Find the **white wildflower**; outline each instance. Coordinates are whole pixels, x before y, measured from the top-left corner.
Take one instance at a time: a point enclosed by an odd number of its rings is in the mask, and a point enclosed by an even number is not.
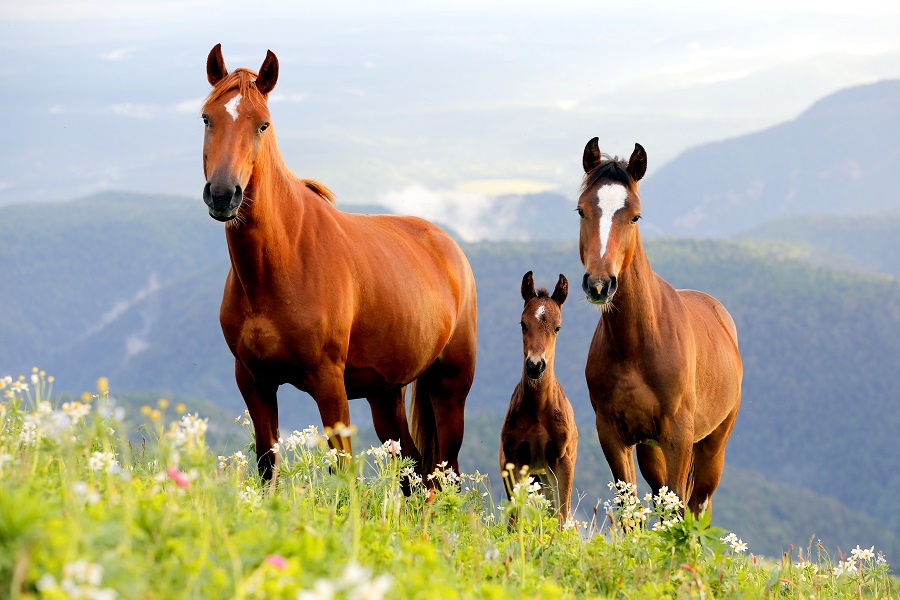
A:
[[[108,452],[94,451],[88,461],[89,468],[94,471],[101,471],[114,472],[116,467],[118,466],[118,463],[113,452]]]

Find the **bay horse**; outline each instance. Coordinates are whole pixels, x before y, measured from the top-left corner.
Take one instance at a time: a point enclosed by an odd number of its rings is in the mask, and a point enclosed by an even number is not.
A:
[[[365,397],[370,405],[376,433],[381,440],[400,439],[402,454],[416,460],[422,473],[430,473],[438,461],[446,460],[458,473],[458,456],[464,433],[464,404],[474,376],[476,352],[476,289],[471,267],[459,246],[442,229],[418,217],[347,214],[335,208],[333,194],[321,183],[296,177],[286,166],[278,148],[266,100],[278,78],[278,59],[269,50],[258,74],[244,68],[228,73],[219,43],[207,56],[207,79],[213,87],[202,108],[204,125],[203,166],[206,182],[202,195],[212,218],[226,223],[225,232],[231,262],[219,315],[224,337],[235,358],[235,378],[253,421],[259,472],[266,481],[272,478],[279,456],[271,451],[278,438],[277,389],[286,383],[310,394],[316,403],[325,427],[350,423],[348,399]],[[414,383],[408,423],[404,395],[409,383]]]
[[[551,296],[544,287],[535,291],[533,274],[530,270],[522,279],[521,294],[525,303],[520,322],[523,339],[523,371],[521,379],[514,390],[501,432],[499,459],[501,472],[511,463],[514,469],[513,477],[527,464],[530,473],[537,475],[545,489],[552,490],[551,502],[560,519],[565,522],[571,515],[571,494],[577,451],[578,434],[572,407],[555,375],[554,364],[557,337],[562,323],[561,308],[568,295],[568,281],[562,273]]]
[[[737,416],[741,399],[742,364],[734,321],[721,303],[708,294],[691,290],[677,290],[652,270],[642,244],[638,224],[642,212],[638,183],[646,171],[647,157],[644,148],[637,143],[628,162],[602,154],[596,137],[587,142],[583,156],[584,179],[576,211],[580,217],[579,254],[585,269],[582,287],[588,301],[601,307],[601,316],[589,349],[585,373],[599,438],[614,479],[636,484],[634,450],[643,476],[656,492],[665,484],[696,514],[709,506],[723,468],[726,445]]]

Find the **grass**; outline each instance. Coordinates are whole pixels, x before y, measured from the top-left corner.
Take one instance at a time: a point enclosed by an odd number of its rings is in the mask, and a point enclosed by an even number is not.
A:
[[[256,476],[250,448],[219,457],[205,444],[207,421],[165,401],[142,408],[137,427],[109,395],[105,380],[96,396],[54,406],[52,380],[36,369],[32,376],[0,381],[0,598],[323,598],[564,598],[753,597],[822,598],[897,597],[898,587],[885,560],[871,548],[856,548],[851,556],[834,559],[814,544],[774,560],[753,556],[737,536],[709,526],[709,515],[681,517],[680,499],[666,493],[640,499],[623,483],[612,487],[610,500],[595,509],[592,521],[559,523],[528,473],[508,473],[512,500],[493,498],[484,474],[461,475],[442,468],[423,481],[390,442],[354,455],[343,451],[353,430],[341,428],[321,434],[313,427],[284,436],[277,449],[281,457],[277,486],[264,486]],[[407,497],[400,489],[404,479],[411,489]]]

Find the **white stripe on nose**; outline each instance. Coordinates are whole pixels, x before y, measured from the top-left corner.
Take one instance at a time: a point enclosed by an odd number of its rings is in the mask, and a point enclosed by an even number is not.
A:
[[[598,189],[597,193],[598,199],[598,206],[600,210],[600,216],[599,231],[601,247],[600,257],[604,256],[611,230],[613,217],[617,211],[624,207],[628,193],[625,187],[620,184],[607,184]]]

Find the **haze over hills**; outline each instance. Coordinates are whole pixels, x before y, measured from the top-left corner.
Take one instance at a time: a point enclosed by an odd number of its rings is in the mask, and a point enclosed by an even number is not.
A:
[[[900,424],[892,407],[900,384],[895,358],[900,355],[900,281],[892,277],[874,277],[811,267],[792,255],[805,256],[784,243],[751,244],[709,240],[653,240],[647,243],[653,267],[677,286],[708,290],[724,302],[737,321],[745,367],[744,404],[729,449],[728,462],[780,485],[810,490],[880,523],[895,537],[900,529],[892,501],[900,492],[900,466],[895,455],[883,453]],[[218,323],[218,309],[228,264],[222,226],[209,219],[200,199],[108,194],[67,203],[0,208],[0,267],[11,292],[0,296],[0,374],[26,372],[34,363],[56,376],[58,390],[91,390],[97,375],[110,376],[115,390],[154,391],[211,400],[227,411],[244,410],[233,380],[233,360],[225,346]],[[523,272],[534,269],[538,285],[550,285],[561,271],[577,282],[581,271],[574,239],[564,242],[466,244],[479,287],[479,363],[468,407],[474,418],[494,422],[502,415],[521,370],[519,286]],[[591,411],[584,382],[584,359],[598,316],[574,291],[566,306],[556,368],[576,411],[586,443],[591,439]],[[319,420],[311,400],[286,388],[280,399],[283,428],[290,430]],[[466,444],[484,443],[495,453],[496,433],[488,426],[481,435],[475,426]],[[365,403],[353,402],[355,420],[367,412]]]
[[[900,161],[900,147],[896,142],[900,134],[900,80],[891,80],[842,90],[822,99],[794,120],[756,133],[691,148],[659,169],[641,188],[645,211],[652,219],[654,233],[684,236],[726,236],[780,217],[819,214],[858,216],[883,210],[900,208],[900,190],[896,178]]]

